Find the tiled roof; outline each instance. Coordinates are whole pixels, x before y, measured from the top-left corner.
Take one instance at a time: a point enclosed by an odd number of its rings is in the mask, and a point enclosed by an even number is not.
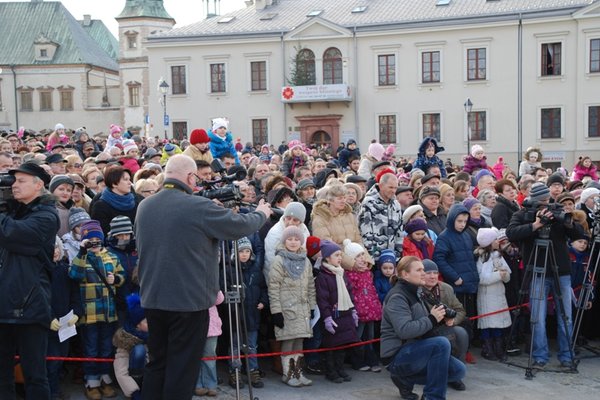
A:
[[[119,44],[118,40],[112,34],[101,20],[91,20],[89,25],[85,25],[84,21],[80,20],[79,22],[82,27],[93,40],[114,60],[118,60]]]
[[[163,4],[163,0],[127,0],[124,8],[117,18],[118,19],[123,18],[146,17],[165,19],[173,19],[166,11]]]
[[[50,65],[73,64],[87,64],[118,71],[118,63],[84,30],[80,24],[60,2],[45,2],[0,2],[0,65]],[[34,41],[41,37],[58,44],[54,59],[47,61],[39,61],[35,59]],[[111,35],[107,30],[106,34]]]
[[[310,19],[307,15],[314,10],[322,10],[318,17],[347,28],[367,29],[373,26],[418,23],[478,18],[552,11],[572,12],[573,10],[587,6],[598,0],[498,0],[494,1],[478,0],[450,0],[449,5],[437,6],[438,0],[273,0],[274,4],[258,11],[252,6],[224,15],[201,21],[152,36],[151,39],[197,36],[216,36],[242,34],[277,33],[288,32]],[[368,6],[363,12],[352,12],[353,9],[360,6]],[[224,22],[226,17],[234,17],[228,22]]]

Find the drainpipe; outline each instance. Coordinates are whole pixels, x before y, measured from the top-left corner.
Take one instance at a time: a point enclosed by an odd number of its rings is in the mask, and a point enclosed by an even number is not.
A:
[[[286,86],[286,67],[287,63],[286,62],[284,36],[283,30],[280,35],[281,56],[282,74],[282,85],[280,89]],[[282,102],[283,110],[283,128],[282,132],[285,134],[283,139],[287,142],[288,141],[287,120],[287,104]]]
[[[15,113],[15,120],[16,124],[15,127],[15,131],[18,130],[19,124],[19,118],[18,99],[18,95],[16,77],[15,65],[10,65],[11,70],[13,74],[13,83],[14,93]]]
[[[518,85],[517,102],[518,128],[518,144],[517,165],[515,171],[518,171],[519,165],[523,152],[523,109],[522,111],[523,103],[523,31],[522,14],[519,12],[518,35]]]
[[[355,131],[355,135],[356,139],[359,139],[358,130],[359,132],[359,124],[358,101],[358,61],[359,59],[357,55],[357,43],[356,28],[356,24],[353,29],[354,59],[354,82],[355,86],[354,93],[354,115]]]

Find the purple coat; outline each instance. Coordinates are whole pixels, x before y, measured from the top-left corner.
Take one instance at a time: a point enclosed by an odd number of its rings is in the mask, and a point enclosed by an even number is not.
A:
[[[337,312],[337,288],[335,275],[324,267],[322,267],[320,272],[317,276],[315,284],[316,286],[317,302],[320,312],[322,322],[330,315],[338,326],[335,329],[336,333],[332,336],[327,330],[323,329],[322,348],[333,347],[356,342],[358,341],[357,333],[352,316],[352,310]],[[351,300],[354,302],[350,286],[345,275],[344,277],[345,283],[350,295]]]
[[[471,155],[467,155],[469,156],[466,156],[464,162],[463,171],[472,174],[474,170],[479,169],[488,169],[487,160],[486,162],[487,158],[485,155],[480,161]]]

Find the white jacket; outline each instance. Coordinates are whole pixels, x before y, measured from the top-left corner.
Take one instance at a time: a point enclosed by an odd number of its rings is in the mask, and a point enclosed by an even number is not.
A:
[[[478,315],[481,315],[508,308],[505,292],[505,288],[500,274],[500,270],[505,270],[511,273],[511,269],[498,251],[493,251],[488,261],[482,262],[481,256],[477,262],[477,268],[480,280],[477,295],[477,307]],[[504,328],[511,325],[510,313],[507,311],[478,319],[478,329],[495,328]],[[504,282],[508,282],[511,279],[509,274]]]

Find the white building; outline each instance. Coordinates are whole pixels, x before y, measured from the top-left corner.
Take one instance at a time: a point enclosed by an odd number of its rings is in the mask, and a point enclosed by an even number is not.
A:
[[[491,165],[501,153],[514,168],[527,146],[541,146],[547,161],[563,162],[569,170],[578,156],[586,153],[599,161],[600,157],[600,1],[584,0],[256,0],[244,9],[148,37],[147,47],[151,83],[165,76],[173,92],[167,97],[167,111],[173,123],[168,134],[180,135],[198,127],[209,128],[211,118],[222,116],[230,118],[233,135],[245,141],[276,143],[298,136],[305,142],[337,143],[355,137],[364,151],[372,139],[396,144],[397,154],[414,155],[424,135],[436,135],[447,150],[441,155],[458,161],[473,143],[484,145]],[[151,100],[149,112],[153,121],[162,121],[162,107]],[[468,97],[474,105],[467,119],[464,104]],[[289,84],[295,76],[297,85]],[[472,135],[467,141],[468,126]]]

